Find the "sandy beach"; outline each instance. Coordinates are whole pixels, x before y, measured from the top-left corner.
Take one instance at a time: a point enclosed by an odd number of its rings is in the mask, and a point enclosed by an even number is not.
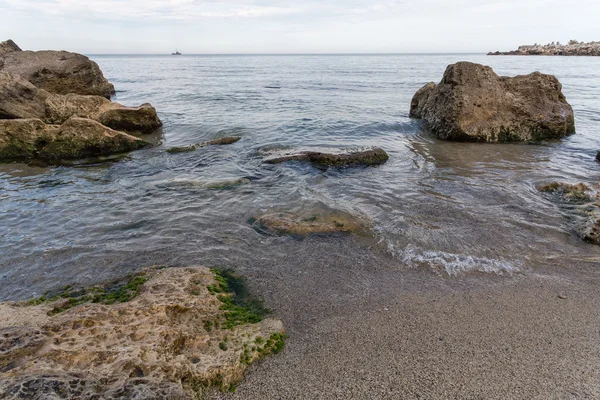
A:
[[[215,394],[215,398],[240,399],[564,399],[600,398],[600,276],[591,263],[577,272],[549,268],[547,271],[507,277],[476,277],[444,278],[418,270],[384,273],[385,267],[361,266],[359,260],[352,268],[342,261],[335,265],[327,263],[320,269],[297,271],[296,282],[286,289],[285,284],[262,281],[271,298],[275,299],[290,338],[284,353],[253,365],[234,395]],[[305,296],[294,296],[301,287]]]

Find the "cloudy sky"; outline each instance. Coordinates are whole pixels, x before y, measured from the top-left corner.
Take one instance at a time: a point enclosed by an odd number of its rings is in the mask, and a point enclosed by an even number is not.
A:
[[[543,43],[573,39],[587,41],[600,40],[600,0],[472,0],[315,0],[287,2],[272,0],[0,0],[0,41],[11,37],[24,49],[65,49],[89,54],[110,53],[137,53],[154,54],[171,52],[176,48],[185,53],[330,53],[449,52],[486,52],[490,50],[510,50],[521,44]]]

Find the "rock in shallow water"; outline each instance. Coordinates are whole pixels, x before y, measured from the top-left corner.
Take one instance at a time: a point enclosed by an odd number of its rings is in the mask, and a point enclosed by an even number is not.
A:
[[[227,145],[232,144],[240,140],[242,138],[238,136],[227,136],[229,137],[224,137],[191,145],[186,146],[174,147],[167,149],[167,152],[175,154],[176,153],[189,152],[197,150],[198,148],[205,147],[211,145]]]
[[[535,141],[560,138],[575,133],[573,111],[562,92],[562,86],[555,76],[535,72],[531,74],[512,77],[500,77],[489,67],[468,62],[460,62],[448,66],[439,84],[429,83],[419,90],[414,96],[411,103],[410,116],[425,121],[429,129],[441,139],[461,141],[479,141],[496,142],[519,141]]]
[[[232,303],[226,279],[203,267],[151,269],[117,289],[90,292],[90,300],[71,307],[83,297],[57,296],[57,300],[40,298],[28,304],[0,303],[0,392],[11,398],[46,399],[50,398],[73,399],[157,399],[166,398],[184,399],[201,398],[211,386],[226,389],[240,380],[244,371],[252,361],[283,348],[283,328],[280,320],[270,319],[250,323],[237,319],[242,312]]]
[[[349,151],[338,153],[331,153],[312,151],[308,151],[292,154],[287,154],[280,156],[266,159],[264,162],[270,164],[274,164],[292,161],[305,161],[322,168],[335,167],[375,166],[383,164],[389,159],[388,154],[380,148],[371,148],[373,149]]]
[[[538,187],[538,190],[542,192],[559,194],[567,200],[574,201],[591,201],[590,188],[586,185],[582,183],[576,184],[571,184],[560,182],[553,182],[553,183],[542,185]]]
[[[0,160],[19,160],[36,158],[48,161],[68,160],[122,153],[150,146],[148,142],[125,133],[113,130],[93,120],[73,117],[61,125],[48,125],[37,119],[24,119],[0,120]]]
[[[286,234],[300,238],[312,235],[317,235],[343,233],[343,234],[352,233],[362,235],[370,232],[370,227],[367,222],[347,212],[339,210],[315,208],[316,209],[308,209],[300,212],[286,211],[271,211],[267,213],[256,216],[249,221],[257,231],[273,234]]]

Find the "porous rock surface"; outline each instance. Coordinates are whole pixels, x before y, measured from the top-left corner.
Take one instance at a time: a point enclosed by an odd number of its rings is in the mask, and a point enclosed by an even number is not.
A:
[[[283,331],[281,322],[274,319],[265,319],[259,323],[239,325],[230,330],[209,328],[206,322],[218,319],[225,311],[221,310],[222,302],[206,288],[217,283],[209,268],[200,267],[148,270],[149,280],[141,287],[140,294],[129,302],[109,305],[86,303],[52,316],[47,315],[56,304],[28,305],[24,303],[0,303],[0,393],[7,399],[182,399],[200,398],[210,386],[225,387],[240,380],[249,362],[261,356],[256,352],[247,352],[247,344]],[[225,340],[228,346],[220,345]],[[244,362],[239,361],[244,354]]]
[[[416,92],[411,102],[410,117],[424,120],[428,128],[441,139],[464,141],[504,142],[511,141],[536,141],[560,138],[575,133],[574,117],[572,109],[562,92],[562,86],[555,76],[537,72],[513,77],[500,77],[490,67],[468,62],[459,62],[448,66],[440,83],[429,83]]]

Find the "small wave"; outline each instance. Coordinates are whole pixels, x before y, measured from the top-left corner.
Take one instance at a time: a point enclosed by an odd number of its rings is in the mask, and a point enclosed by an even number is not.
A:
[[[413,267],[425,265],[432,268],[444,270],[449,276],[456,276],[463,273],[476,272],[495,273],[499,275],[510,274],[520,271],[518,267],[507,261],[469,255],[449,253],[441,251],[428,250],[422,251],[412,248],[407,248],[400,256],[407,265]]]

